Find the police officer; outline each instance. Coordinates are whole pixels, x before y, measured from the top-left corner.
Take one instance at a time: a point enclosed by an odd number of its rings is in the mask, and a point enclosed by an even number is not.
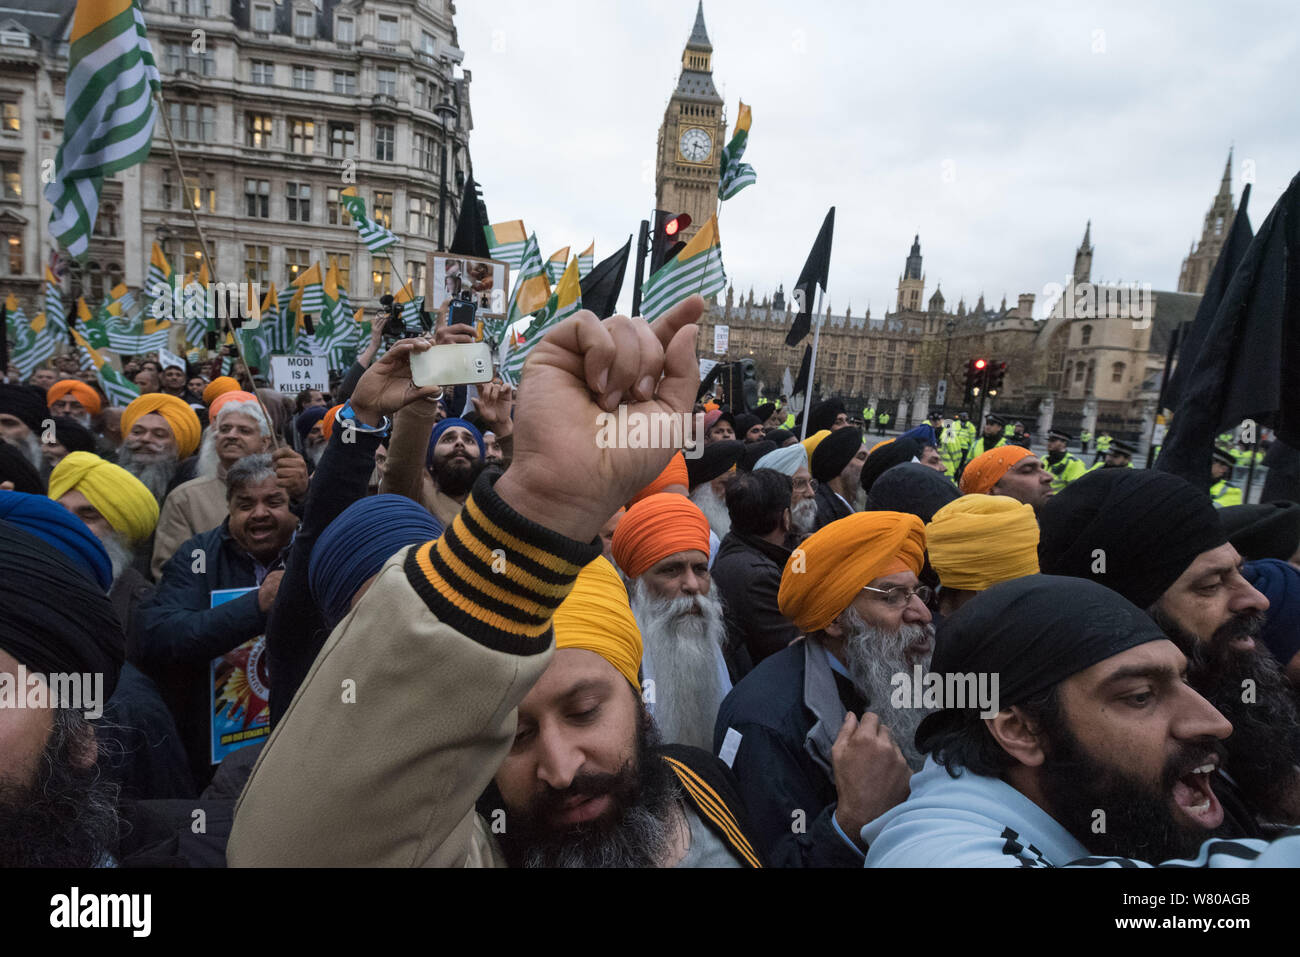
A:
[[[1047,454],[1042,461],[1043,468],[1053,475],[1052,488],[1054,493],[1060,492],[1065,486],[1087,473],[1088,468],[1082,460],[1067,451],[1067,447],[1072,438],[1068,433],[1055,429],[1050,429],[1047,438]]]
[[[1209,490],[1210,495],[1216,507],[1222,508],[1243,504],[1243,497],[1241,487],[1227,480],[1235,463],[1231,450],[1215,448],[1211,465],[1212,484]]]
[[[1102,468],[1133,468],[1132,459],[1137,453],[1136,448],[1129,443],[1118,440],[1113,440],[1107,435],[1098,436],[1098,453],[1101,454],[1101,443],[1103,438],[1107,439],[1108,450],[1103,461],[1095,463],[1088,471],[1090,472]]]
[[[1093,434],[1085,428],[1080,433],[1081,452],[1086,454],[1093,439]]]
[[[1103,431],[1096,437],[1096,455],[1094,459],[1094,465],[1101,461],[1107,455],[1114,440],[1108,432]]]
[[[999,416],[991,414],[987,417],[984,427],[984,433],[971,447],[967,461],[972,460],[987,451],[1008,444],[1005,434],[1005,421]]]
[[[1018,445],[1027,449],[1030,448],[1031,437],[1027,432],[1023,423],[1018,421],[1014,425],[1013,435],[1008,440],[1008,444]]]
[[[890,414],[887,411],[881,410],[877,416],[878,430],[878,434],[882,436],[886,434],[886,430],[891,420]]]

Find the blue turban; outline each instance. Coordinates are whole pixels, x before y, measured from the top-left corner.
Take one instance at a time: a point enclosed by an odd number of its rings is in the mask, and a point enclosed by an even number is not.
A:
[[[1260,637],[1263,643],[1284,668],[1300,650],[1300,570],[1286,562],[1274,558],[1245,563],[1244,574],[1248,581],[1269,600],[1270,605]]]
[[[105,548],[82,520],[48,497],[13,491],[0,491],[0,519],[44,541],[59,551],[106,592],[111,587],[113,579],[111,562]]]
[[[914,439],[924,445],[929,445],[937,448],[939,444],[933,427],[926,422],[899,436],[903,439]]]
[[[477,428],[466,420],[461,418],[445,418],[437,423],[433,431],[427,451],[426,464],[432,464],[434,449],[441,435],[449,428],[456,427],[466,429],[473,437],[478,445],[480,462],[485,459],[485,446],[483,437]]]
[[[304,410],[295,417],[294,426],[300,441],[304,441],[315,424],[324,418],[328,410],[323,407],[316,406]]]
[[[321,535],[312,550],[308,571],[311,594],[330,629],[347,615],[352,598],[364,583],[381,569],[387,559],[409,545],[422,543],[441,537],[443,529],[436,519],[423,507],[409,498],[392,494],[382,494],[357,500],[335,518]]]

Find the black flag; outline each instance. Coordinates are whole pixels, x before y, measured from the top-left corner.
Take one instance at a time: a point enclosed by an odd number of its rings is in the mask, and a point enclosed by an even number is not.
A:
[[[1156,468],[1185,478],[1202,488],[1209,488],[1211,452],[1214,435],[1248,418],[1274,429],[1278,437],[1290,446],[1300,446],[1300,179],[1297,175],[1264,221],[1227,286],[1184,387]]]
[[[790,346],[796,345],[810,332],[812,312],[814,308],[815,288],[819,286],[824,294],[827,286],[834,223],[835,207],[830,207],[818,235],[794,287],[795,303],[799,309],[786,338],[786,344]]]
[[[804,397],[798,411],[802,411],[803,406],[808,402],[808,384],[812,354],[812,346],[805,346],[805,351],[801,363],[800,368],[791,393],[791,400],[802,394]]]
[[[603,319],[614,315],[623,282],[630,251],[632,237],[630,236],[622,249],[596,265],[580,282],[583,307],[595,313],[598,318]]]
[[[1167,383],[1163,406],[1172,409],[1177,407],[1202,346],[1231,279],[1242,260],[1253,238],[1253,233],[1247,212],[1252,185],[1246,184],[1228,236],[1206,286],[1192,324],[1186,328],[1183,340],[1179,348],[1177,364]]]
[[[469,176],[466,180],[454,236],[448,251],[461,255],[483,258],[491,258],[484,227],[488,224],[483,219],[482,204],[477,188],[478,184]]]

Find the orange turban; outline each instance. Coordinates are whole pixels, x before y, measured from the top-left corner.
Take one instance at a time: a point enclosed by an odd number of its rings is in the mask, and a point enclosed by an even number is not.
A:
[[[684,495],[660,492],[652,495],[631,506],[616,528],[612,542],[612,553],[620,569],[630,578],[637,578],[666,557],[685,551],[698,551],[708,555],[710,550],[709,525],[702,511]]]
[[[158,414],[166,420],[176,442],[180,460],[189,457],[199,446],[201,427],[197,416],[192,408],[180,398],[164,393],[148,393],[137,398],[128,404],[121,416],[120,429],[122,436],[127,436],[138,419],[147,414]]]
[[[224,406],[232,402],[250,401],[257,404],[259,400],[256,396],[250,393],[236,389],[220,393],[209,405],[209,423],[215,423],[219,413]]]
[[[813,455],[817,447],[825,438],[831,434],[830,430],[822,430],[805,439],[800,443],[807,452],[809,462],[811,463]]]
[[[690,482],[687,468],[683,452],[679,451],[674,455],[665,468],[653,481],[639,492],[631,499],[629,504],[633,504],[654,494],[662,492],[668,487],[674,485],[679,485],[689,490]]]
[[[556,648],[578,648],[594,652],[604,658],[617,669],[639,694],[639,671],[642,655],[642,639],[635,619],[630,608],[626,587],[613,566],[602,555],[581,570],[576,579],[572,590],[555,611],[553,622]]]
[[[327,441],[331,438],[338,411],[344,406],[341,403],[328,409],[322,420],[322,433]]]
[[[202,398],[204,403],[211,406],[216,399],[223,394],[240,390],[240,385],[235,378],[227,376],[218,376],[203,389]],[[215,415],[215,411],[210,413]]]
[[[976,457],[967,464],[961,478],[960,489],[965,494],[987,494],[1009,469],[1026,456],[1033,454],[1030,450],[1018,445],[1006,445],[989,450]]]
[[[102,406],[101,398],[94,388],[81,380],[71,379],[66,379],[55,382],[47,391],[46,400],[47,407],[51,405],[61,397],[70,394],[81,404],[90,415],[96,415],[100,413]]]
[[[704,408],[706,412],[716,411],[720,408],[719,404],[715,402],[711,402],[709,403],[705,403]]]
[[[856,513],[830,523],[809,537],[793,552],[784,569],[778,594],[779,611],[807,635],[819,631],[836,619],[872,581],[883,576],[907,570],[919,575],[924,563],[925,538],[923,522],[916,515],[887,511]]]
[[[975,591],[982,591],[1004,581],[1038,573],[1039,526],[1032,507],[1009,497],[972,494],[956,499],[934,513],[932,520],[926,527],[926,539],[931,563],[945,588]]]

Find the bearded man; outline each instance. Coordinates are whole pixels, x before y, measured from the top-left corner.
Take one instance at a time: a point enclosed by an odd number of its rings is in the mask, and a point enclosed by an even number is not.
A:
[[[36,387],[0,383],[0,441],[5,441],[19,450],[31,466],[40,474],[44,474],[45,466],[40,440],[44,422],[49,416],[43,392]]]
[[[47,401],[50,414],[55,417],[65,417],[73,419],[84,428],[91,429],[93,416],[99,415],[102,409],[102,400],[98,392],[91,386],[79,380],[69,379],[56,382],[47,392]]]
[[[188,458],[198,449],[202,425],[191,407],[175,397],[151,392],[134,400],[122,412],[120,427],[123,443],[118,455],[118,463],[143,483],[161,504],[182,461]]]
[[[855,512],[861,473],[868,456],[861,431],[851,427],[833,430],[817,445],[810,458],[811,473],[817,484],[818,517],[817,522],[819,528]]]
[[[754,471],[770,469],[790,477],[792,485],[790,508],[790,535],[785,544],[791,549],[800,541],[816,530],[818,505],[816,495],[817,482],[812,478],[808,465],[808,453],[802,445],[797,443],[779,448],[759,459],[755,464]]]
[[[712,592],[708,562],[709,526],[701,510],[681,495],[666,492],[649,496],[631,506],[616,527],[611,547],[618,566],[630,582],[631,603],[644,643],[643,677],[648,707],[666,741],[706,748],[711,745],[713,725],[719,705],[731,686],[724,654],[726,635],[721,602]]]
[[[737,475],[736,468],[746,450],[746,444],[738,440],[714,441],[704,446],[699,456],[686,461],[690,499],[706,517],[711,534],[710,540],[711,546],[707,553],[711,560],[717,549],[717,545],[730,530],[731,523],[725,501],[726,488]]]
[[[298,414],[292,422],[298,438],[298,445],[304,458],[313,469],[318,465],[327,444],[323,422],[327,409],[320,406],[312,406]]]
[[[910,760],[919,766],[911,735],[926,712],[918,708],[895,708],[892,703],[894,676],[927,668],[934,643],[926,586],[917,586],[925,549],[922,521],[914,515],[882,511],[858,513],[832,523],[806,539],[791,556],[783,571],[778,598],[781,611],[806,638],[769,657],[735,687],[720,709],[714,735],[714,751],[732,767],[753,820],[760,848],[776,866],[861,866],[865,855],[858,834],[865,824],[906,797]]]
[[[1112,589],[1147,612],[1187,660],[1187,682],[1231,722],[1235,730],[1227,742],[1222,773],[1215,776],[1215,795],[1227,814],[1227,836],[1260,836],[1262,823],[1300,824],[1300,727],[1295,698],[1276,660],[1257,642],[1269,601],[1243,577],[1243,559],[1232,546],[1208,495],[1177,476],[1148,470],[1109,468],[1091,472],[1067,486],[1041,513],[1040,563],[1044,573],[1091,579]]]

